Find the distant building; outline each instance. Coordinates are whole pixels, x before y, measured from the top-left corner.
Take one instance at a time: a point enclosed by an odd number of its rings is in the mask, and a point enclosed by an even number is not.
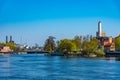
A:
[[[98,37],[101,37],[102,28],[102,24],[100,20],[98,23]]]
[[[105,37],[106,35],[105,31],[104,33],[103,31],[101,34],[102,37]]]
[[[104,50],[109,51],[114,51],[115,49],[115,45],[114,41],[112,37],[109,37],[108,40],[103,41]]]
[[[0,52],[10,52],[11,51],[10,47],[6,46],[4,46],[0,48]]]
[[[100,20],[98,23],[98,32],[97,30],[96,35],[97,39],[99,37],[105,37],[106,35],[106,33],[104,32],[102,32],[102,24]]]
[[[12,40],[12,36],[10,36],[10,41],[9,42],[14,44],[14,41]]]
[[[114,51],[115,50],[115,46],[114,39],[111,37],[106,37],[106,33],[104,32],[102,32],[102,24],[100,20],[98,23],[98,30],[96,34],[96,38],[100,41],[99,46],[100,48],[101,46],[104,50],[105,51]]]
[[[8,36],[6,36],[6,43],[8,43]]]
[[[8,42],[8,36],[6,36],[6,43],[11,43],[15,44],[13,40],[12,41],[12,36],[10,36],[10,40]]]

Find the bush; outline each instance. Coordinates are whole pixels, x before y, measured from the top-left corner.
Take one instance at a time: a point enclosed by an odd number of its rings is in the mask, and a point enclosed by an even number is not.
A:
[[[101,49],[97,49],[95,52],[96,55],[99,56],[105,56],[105,52]]]

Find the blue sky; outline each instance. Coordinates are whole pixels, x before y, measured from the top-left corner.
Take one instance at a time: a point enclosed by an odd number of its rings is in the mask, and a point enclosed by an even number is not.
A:
[[[108,36],[112,36],[114,37],[120,34],[120,1],[118,0],[0,0],[0,41],[5,41],[5,36],[8,35],[8,36],[12,35],[16,43],[23,43],[31,45],[33,45],[36,43],[40,44],[41,46],[43,45],[46,38],[51,35],[56,37],[56,41],[57,40],[65,38],[72,38],[76,35],[85,35],[90,34],[95,36],[96,34],[97,28],[97,24],[99,20],[103,22],[102,23],[103,30]]]

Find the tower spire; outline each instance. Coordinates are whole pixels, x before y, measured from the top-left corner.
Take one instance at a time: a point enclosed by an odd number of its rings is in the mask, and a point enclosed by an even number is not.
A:
[[[98,36],[101,37],[102,29],[102,24],[100,20],[98,23]]]

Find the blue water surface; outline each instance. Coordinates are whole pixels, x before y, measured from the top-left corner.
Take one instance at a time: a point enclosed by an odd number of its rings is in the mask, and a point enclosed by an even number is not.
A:
[[[120,80],[120,63],[119,61],[111,60],[96,59],[82,58],[70,58],[66,57],[52,56],[46,56],[39,54],[12,54],[14,55],[10,55],[0,56],[0,80]]]

